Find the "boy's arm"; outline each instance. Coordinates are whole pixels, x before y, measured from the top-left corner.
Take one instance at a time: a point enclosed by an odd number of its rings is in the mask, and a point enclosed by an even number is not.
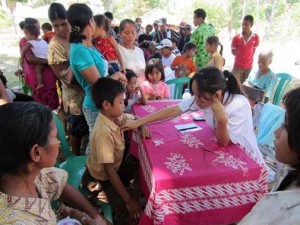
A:
[[[32,47],[31,43],[27,41],[26,45],[24,47],[21,51],[21,58],[24,58],[26,53],[27,53],[28,50]]]
[[[113,163],[104,163],[104,168],[109,180],[113,187],[122,198],[123,199],[130,214],[131,218],[137,219],[138,218],[141,216],[142,210],[138,202],[133,198],[130,195],[123,184],[113,165]]]
[[[62,200],[68,202],[70,205],[72,207],[86,213],[98,223],[95,224],[99,225],[103,225],[107,224],[105,220],[98,212],[87,200],[79,191],[74,188],[69,184],[66,184],[61,195]]]
[[[147,102],[146,96],[142,88],[141,87],[140,85],[138,88],[138,90],[139,90],[141,95],[138,101],[139,103],[144,105],[148,103]]]
[[[120,67],[120,71],[121,71],[125,74],[126,74],[126,70],[123,59],[119,50],[118,45],[118,44],[115,39],[111,36],[110,35],[110,40],[113,46],[116,51],[117,55],[120,65],[121,69]]]

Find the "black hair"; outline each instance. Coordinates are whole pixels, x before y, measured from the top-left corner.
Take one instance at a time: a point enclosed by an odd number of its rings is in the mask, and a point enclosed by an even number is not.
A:
[[[35,24],[39,22],[38,20],[34,18],[28,17],[29,18],[25,18],[24,23],[24,27],[29,24],[35,25]]]
[[[115,26],[113,29],[117,36],[119,34],[120,30],[119,31],[119,26]]]
[[[287,128],[288,136],[288,143],[290,148],[294,150],[297,154],[300,162],[300,101],[299,103],[300,95],[300,88],[297,88],[289,92],[284,96],[283,101],[286,108],[286,112],[285,123]]]
[[[31,148],[36,144],[42,146],[46,146],[48,142],[48,137],[51,130],[50,124],[53,119],[51,110],[47,107],[39,103],[29,102],[19,102],[15,103],[10,103],[0,106],[0,147],[1,151],[0,158],[0,174],[7,173],[13,174],[28,173],[27,164],[31,161],[30,154]]]
[[[197,9],[193,12],[196,16],[198,18],[202,18],[204,21],[206,17],[206,13],[204,9],[199,8]]]
[[[151,24],[147,24],[146,26],[147,27],[145,28],[150,27],[152,31],[153,27]]]
[[[183,53],[184,53],[192,49],[196,49],[197,47],[194,43],[190,42],[188,42],[184,45],[183,49]]]
[[[7,81],[6,77],[2,74],[0,76],[0,80],[1,80],[5,88],[7,88]]]
[[[25,32],[25,30],[29,32],[30,34],[36,36],[37,38],[40,34],[40,31],[36,26],[32,24],[27,24],[29,25],[25,25],[24,30]]]
[[[222,57],[223,51],[223,46],[220,42],[218,37],[216,36],[209,36],[206,41],[207,44],[212,45],[216,45],[218,47],[220,44],[220,50],[219,52]]]
[[[128,82],[129,82],[132,77],[136,77],[137,79],[137,77],[136,73],[132,70],[128,69],[126,69],[126,78]]]
[[[52,22],[57,19],[67,19],[67,12],[64,6],[60,3],[51,3],[48,10],[48,17],[51,22]]]
[[[153,54],[149,56],[148,61],[151,59],[156,59],[154,58],[159,59],[160,59],[161,61],[162,57],[161,53],[157,52],[156,52],[154,53]]]
[[[243,21],[249,21],[251,24],[252,26],[254,23],[254,19],[252,15],[246,15],[243,19]]]
[[[125,90],[123,86],[120,82],[110,78],[100,78],[92,85],[91,90],[92,98],[97,108],[102,109],[103,107],[103,101],[107,101],[113,106],[114,101],[118,94],[125,93]]]
[[[149,73],[150,75],[153,71],[155,67],[161,74],[161,81],[164,81],[165,79],[164,69],[161,59],[157,58],[153,58],[149,60],[148,60],[146,64],[145,74],[145,78],[149,81]]]
[[[113,14],[114,13],[109,12],[105,12],[104,15],[112,21],[114,19]]]
[[[75,3],[70,6],[67,12],[67,17],[71,27],[70,39],[70,43],[80,43],[87,37],[84,37],[86,36],[81,34],[84,29],[89,23],[93,16],[92,10],[85,4],[79,3]]]
[[[52,31],[53,28],[51,24],[47,22],[45,24],[44,22],[41,26],[41,27],[43,30]]]
[[[97,14],[99,15],[95,15],[94,18],[95,22],[97,27],[103,27],[104,30],[108,33],[110,30],[110,25],[108,20],[106,16],[101,14]]]
[[[300,104],[299,100],[300,98],[300,88],[295,89],[290,91],[283,97],[283,102],[285,106],[286,110],[285,121],[285,125],[288,135],[288,145],[291,150],[296,152],[298,159],[298,163],[292,166],[295,170],[290,170],[287,176],[283,180],[280,185],[275,191],[280,191],[284,190],[295,181],[296,181],[297,186],[300,186],[300,138],[299,140],[300,134]]]
[[[23,30],[24,29],[25,23],[24,21],[21,21],[19,24],[20,29]]]
[[[126,28],[124,27],[128,24],[131,24],[132,25],[136,28],[135,22],[133,20],[129,19],[125,19],[121,21],[119,27],[120,33],[122,33],[122,31]]]
[[[192,84],[194,80],[197,84],[200,95],[204,98],[207,99],[206,93],[214,95],[218,90],[222,90],[223,97],[225,92],[229,93],[228,98],[223,101],[225,106],[226,105],[232,100],[234,94],[240,94],[244,95],[243,91],[241,89],[239,81],[236,78],[232,73],[226,70],[223,72],[217,68],[212,66],[208,66],[208,67],[201,68],[192,78],[190,84],[189,82],[189,87],[192,94],[193,94],[192,89]]]

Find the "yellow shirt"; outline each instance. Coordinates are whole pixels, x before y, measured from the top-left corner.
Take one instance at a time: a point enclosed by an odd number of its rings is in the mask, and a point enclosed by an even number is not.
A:
[[[66,184],[67,178],[67,174],[64,170],[52,167],[53,168],[46,168],[42,170],[37,178],[36,177],[35,184],[36,188],[41,197],[39,198],[27,198],[12,196],[10,196],[4,193],[0,192],[0,224],[3,225],[13,224],[32,225],[56,225],[56,217],[51,207],[51,201],[56,200],[59,198]]]
[[[208,61],[207,66],[213,66],[221,70],[223,69],[224,62],[222,57],[217,51],[215,52],[209,56],[209,57]]]
[[[104,169],[104,163],[113,163],[116,171],[118,170],[122,162],[125,144],[123,133],[120,129],[120,126],[128,120],[132,120],[136,118],[130,114],[124,114],[115,121],[112,121],[105,116],[101,114],[99,114],[96,120],[92,133],[91,142],[90,141],[91,151],[87,160],[87,167],[91,175],[96,179],[102,181],[108,180],[107,174]]]

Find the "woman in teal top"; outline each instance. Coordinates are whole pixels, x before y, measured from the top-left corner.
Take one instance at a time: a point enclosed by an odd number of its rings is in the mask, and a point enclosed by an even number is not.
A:
[[[95,24],[92,11],[86,4],[77,3],[70,6],[68,10],[68,20],[71,26],[70,41],[70,62],[71,68],[77,80],[84,90],[85,92],[85,96],[83,104],[83,111],[88,124],[90,133],[91,133],[94,123],[99,112],[91,98],[90,86],[100,78],[107,76],[107,61],[103,57],[93,46],[92,41],[92,37],[95,31]],[[119,72],[117,72],[110,76],[112,79],[119,80],[122,82],[127,82],[125,75]]]
[[[258,57],[258,67],[259,67],[258,71],[254,72],[251,73],[247,81],[250,85],[258,88],[267,92],[265,97],[270,101],[273,97],[274,92],[278,80],[276,76],[273,72],[269,67],[270,63],[271,65],[273,55],[271,51],[267,51],[265,52],[261,52]]]

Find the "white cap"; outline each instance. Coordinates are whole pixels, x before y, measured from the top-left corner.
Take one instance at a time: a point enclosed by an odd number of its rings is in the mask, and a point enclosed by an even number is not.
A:
[[[167,47],[172,48],[172,44],[171,40],[167,39],[163,39],[160,43],[160,44],[155,48],[160,49]]]

